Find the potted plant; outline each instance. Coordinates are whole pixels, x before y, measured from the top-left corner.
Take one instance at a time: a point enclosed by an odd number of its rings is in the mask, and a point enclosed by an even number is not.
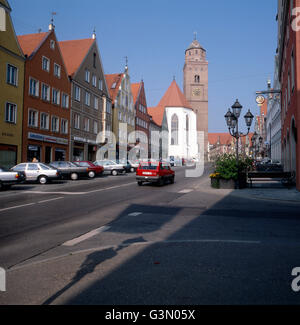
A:
[[[216,188],[220,188],[220,174],[218,173],[214,173],[210,174],[211,183],[211,187]]]

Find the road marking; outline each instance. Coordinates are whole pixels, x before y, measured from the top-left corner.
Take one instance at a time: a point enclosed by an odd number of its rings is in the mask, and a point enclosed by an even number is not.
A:
[[[54,198],[40,201],[37,203],[43,203],[52,201],[62,199],[65,197],[57,197],[59,198]]]
[[[128,214],[128,216],[137,216],[142,214],[142,212],[135,212]]]
[[[191,192],[194,190],[192,189],[185,189],[178,192],[179,193],[186,194]]]
[[[131,185],[136,184],[136,182],[132,182],[130,183],[124,184],[110,187],[96,190],[89,191],[84,193],[84,194],[88,194],[97,192],[101,192],[102,191],[114,189],[122,187]]]
[[[111,228],[109,227],[111,226],[102,226],[102,227],[95,229],[83,235],[68,241],[62,244],[62,246],[69,246],[67,247],[73,246],[77,244],[95,236]]]
[[[28,203],[30,204],[26,204],[15,206],[10,207],[6,208],[0,209],[0,212],[9,210],[19,208],[29,206],[37,204],[35,203]]]

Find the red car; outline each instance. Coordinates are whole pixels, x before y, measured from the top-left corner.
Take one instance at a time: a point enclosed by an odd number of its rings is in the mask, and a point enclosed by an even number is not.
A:
[[[140,186],[145,182],[155,183],[161,186],[167,182],[169,182],[173,184],[175,180],[175,173],[171,168],[169,164],[162,162],[141,162],[136,172],[136,179],[139,186]]]
[[[97,166],[92,163],[93,162],[87,161],[75,161],[74,163],[79,166],[82,167],[87,167],[89,169],[88,174],[88,176],[91,178],[95,178],[93,177],[98,176],[102,174],[104,170],[103,166]]]

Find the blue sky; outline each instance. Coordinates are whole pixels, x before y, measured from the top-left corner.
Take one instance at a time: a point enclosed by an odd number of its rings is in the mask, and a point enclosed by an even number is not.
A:
[[[128,56],[128,64],[132,82],[138,82],[144,78],[148,106],[156,106],[175,76],[178,84],[182,89],[184,57],[185,50],[193,40],[193,34],[196,30],[200,44],[207,50],[207,58],[209,62],[209,132],[227,132],[224,116],[237,97],[244,108],[244,113],[250,108],[253,113],[258,114],[258,108],[255,102],[255,91],[265,89],[268,77],[273,79],[274,59],[277,43],[277,25],[275,19],[277,11],[277,0],[217,0],[213,1],[205,0],[104,0],[51,0],[9,0],[15,29],[18,35],[38,32],[39,28],[46,31],[50,22],[52,12],[57,12],[55,19],[56,33],[59,40],[90,38],[95,27],[104,68],[106,74],[123,72],[125,64],[125,56]]]

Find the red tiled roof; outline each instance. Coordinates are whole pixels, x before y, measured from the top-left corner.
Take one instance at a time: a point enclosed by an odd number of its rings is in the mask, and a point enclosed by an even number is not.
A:
[[[188,108],[192,109],[190,105],[187,101],[183,93],[182,93],[175,80],[173,80],[173,81],[168,89],[162,98],[157,106],[155,107],[148,108],[148,114],[150,114],[155,123],[161,126],[162,124],[164,113],[166,107],[181,107]]]
[[[136,103],[140,88],[141,84],[142,83],[132,83],[131,85],[131,89],[133,98],[133,102],[134,104]]]
[[[45,32],[43,33],[37,33],[33,34],[21,35],[17,36],[17,38],[24,54],[24,55],[31,56],[38,48],[41,44],[47,37],[51,32]]]
[[[110,98],[114,101],[118,93],[119,88],[122,78],[123,73],[118,73],[120,74],[109,74],[105,75],[107,85],[110,96]],[[114,85],[115,82],[115,85],[113,89],[112,86]]]
[[[66,67],[68,74],[68,75],[73,76],[80,66],[87,54],[90,48],[95,41],[94,39],[82,39],[80,40],[60,41],[59,44],[61,51]]]
[[[232,137],[229,133],[208,133],[208,140],[209,144],[214,145],[218,143],[222,145],[226,145],[231,143],[233,138]]]

